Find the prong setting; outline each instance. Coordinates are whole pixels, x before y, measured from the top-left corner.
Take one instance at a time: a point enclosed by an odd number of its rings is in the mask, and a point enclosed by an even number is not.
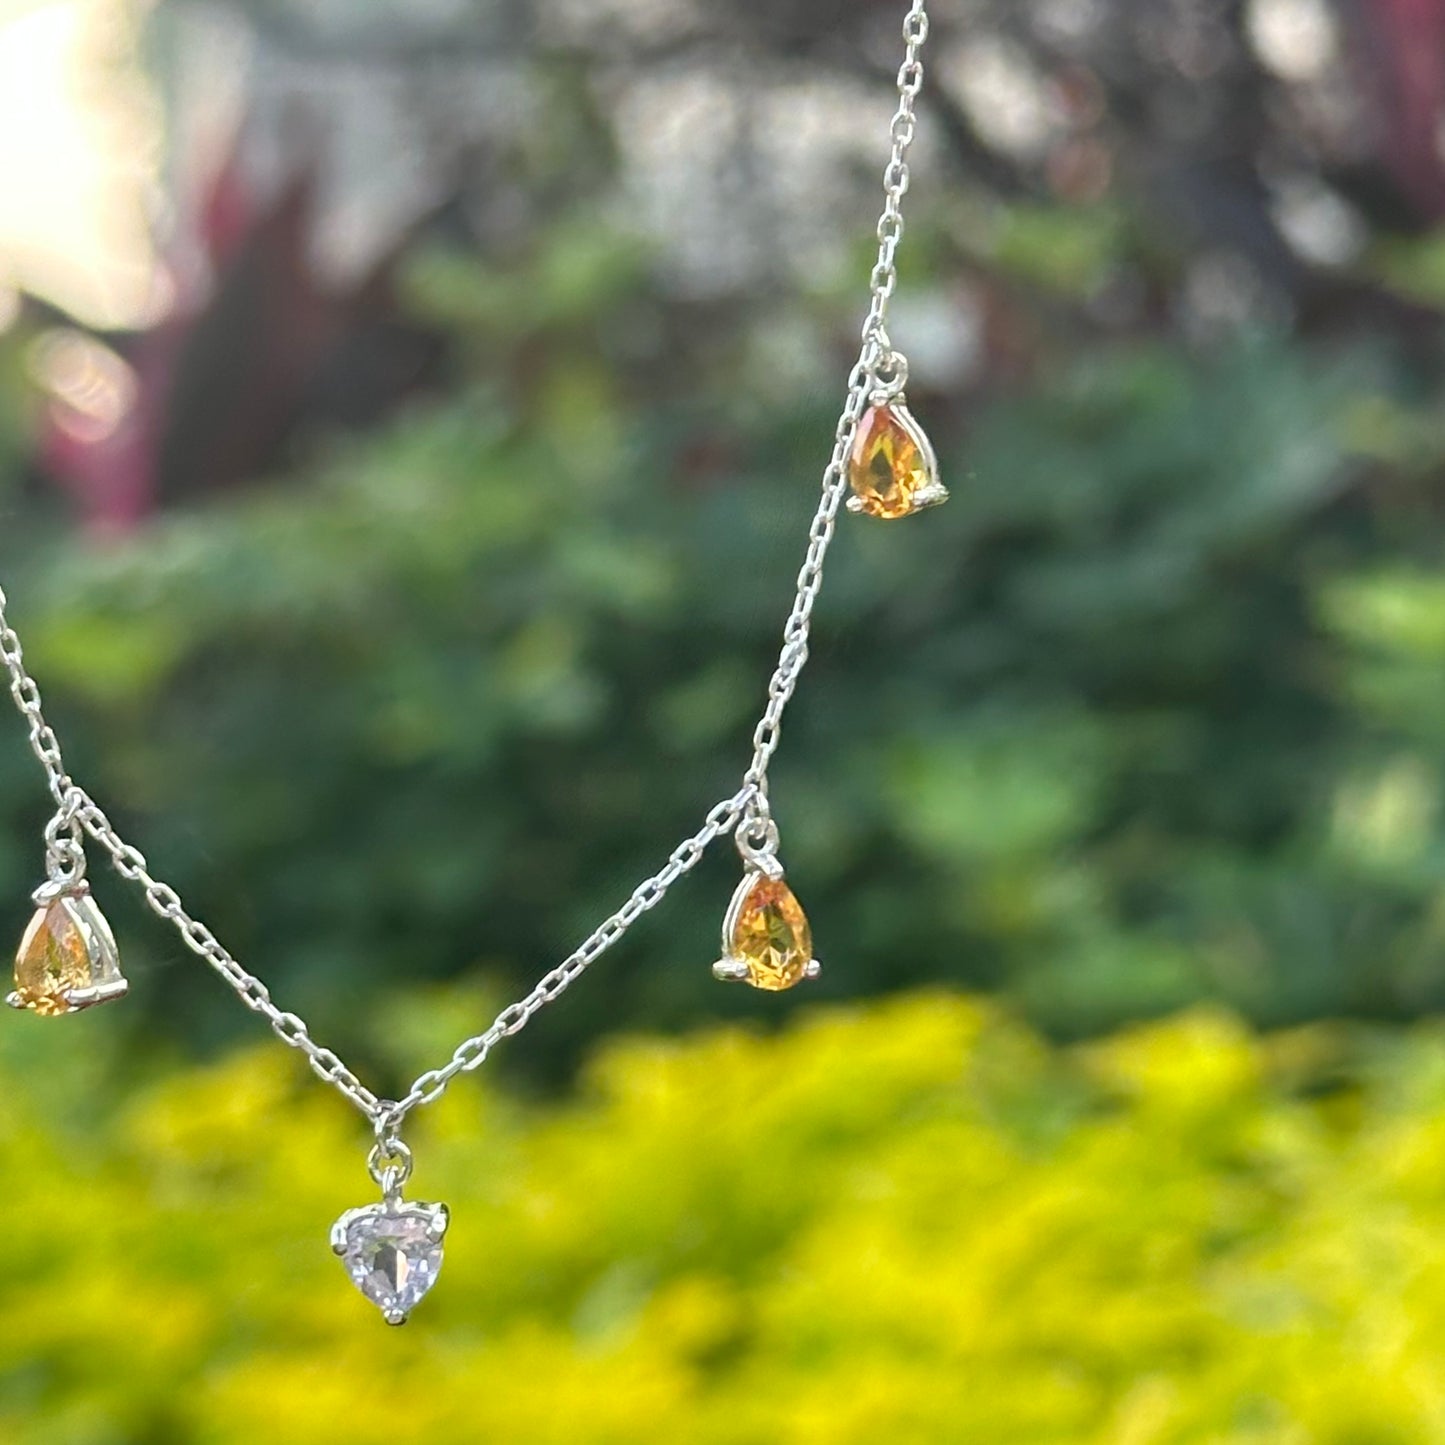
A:
[[[451,1219],[445,1204],[404,1201],[398,1197],[344,1212],[331,1228],[330,1245],[363,1295],[379,1308],[388,1325],[401,1325],[434,1284],[443,1262],[442,1243]]]
[[[121,971],[115,936],[83,879],[53,878],[35,890],[36,911],[21,941],[15,960],[15,989],[5,997],[8,1007],[49,1017],[68,1015],[125,996],[129,986]]]
[[[95,1005],[120,998],[128,992],[128,981],[122,978],[87,988],[71,990],[66,996],[70,1012],[76,1012]]]
[[[817,963],[811,959],[811,940],[805,915],[784,879],[784,870],[776,855],[776,831],[765,849],[752,846],[741,837],[738,844],[748,867],[733,894],[722,925],[722,955],[712,966],[713,976],[723,983],[746,983],[768,992],[786,989],[817,973]]]
[[[949,493],[940,481],[937,457],[929,437],[909,411],[900,383],[874,392],[869,411],[860,419],[849,461],[847,477],[853,493],[844,503],[850,512],[893,521],[947,501]]]

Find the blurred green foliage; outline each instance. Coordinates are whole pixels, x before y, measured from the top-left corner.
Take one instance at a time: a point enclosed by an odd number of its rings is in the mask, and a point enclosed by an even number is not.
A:
[[[807,679],[791,710],[773,789],[792,879],[814,920],[827,998],[940,979],[1000,989],[1047,1029],[1075,1034],[1211,996],[1268,1022],[1342,1012],[1408,1016],[1444,1000],[1439,649],[1445,606],[1410,489],[1443,439],[1379,361],[1317,361],[1261,339],[1200,356],[1141,346],[1103,352],[961,416],[923,393],[916,406],[937,437],[955,502],[905,526],[845,525],[833,554]],[[418,271],[413,304],[451,319],[475,380],[461,395],[420,405],[371,438],[321,444],[286,484],[161,517],[125,541],[102,545],[60,537],[27,509],[0,542],[18,623],[77,772],[199,913],[330,1040],[363,1049],[352,1001],[387,980],[437,980],[480,969],[514,993],[562,956],[737,785],[799,558],[832,397],[759,400],[723,383],[749,353],[718,361],[714,411],[619,380],[599,339],[639,304],[640,279],[560,229],[553,249],[526,262],[535,315],[518,323],[526,373],[500,373],[487,358],[497,284],[448,261]],[[665,1027],[769,1006],[712,984],[707,967],[738,864],[725,846],[599,968],[607,974],[529,1034],[531,1067],[558,1076],[602,1023]],[[175,940],[101,882],[145,1006],[131,1017],[202,1047],[247,1022]],[[37,869],[38,778],[16,732],[0,756],[0,866],[17,935]],[[1371,469],[1389,467],[1398,492],[1386,508],[1368,494]]]
[[[172,1076],[114,1105],[96,1098],[97,1065],[119,1010],[73,1022],[87,1048],[55,1050],[53,1027],[27,1019],[0,1034],[0,1084],[9,1205],[21,1229],[46,1245],[12,1255],[1,1282],[0,1432],[10,1445],[206,1444],[497,1438],[541,1445],[621,1445],[645,1438],[701,1445],[947,1445],[951,1442],[1129,1445],[1377,1445],[1445,1439],[1445,1192],[1438,1167],[1445,1100],[1445,1041],[1434,1027],[1385,1036],[1318,1025],[1261,1039],[1224,1014],[1197,1012],[1060,1052],[988,1005],[942,994],[804,1013],[785,1034],[764,1039],[732,1027],[683,1042],[612,1041],[588,1067],[578,1099],[544,1108],[522,1106],[475,1076],[417,1124],[417,1197],[448,1199],[455,1221],[440,1282],[404,1331],[388,1330],[326,1251],[329,1220],[370,1194],[356,1125],[282,1051],[266,1046]],[[429,1056],[479,1002],[460,995],[397,1004],[409,1063]]]
[[[513,996],[564,955],[738,785],[786,612],[849,350],[853,291],[819,287],[741,325],[688,326],[686,306],[661,304],[643,251],[581,203],[550,218],[532,247],[494,265],[434,245],[405,271],[406,307],[450,338],[453,383],[362,438],[317,435],[269,485],[162,513],[122,539],[76,537],[59,513],[13,491],[28,438],[23,327],[3,338],[1,574],[73,769],[200,915],[329,1041],[378,1071],[354,1005],[384,983],[483,975]],[[1001,992],[1048,1032],[1074,1036],[1211,997],[1269,1024],[1339,1013],[1407,1017],[1445,1005],[1440,640],[1445,634],[1431,491],[1445,448],[1434,396],[1392,350],[1315,353],[1262,333],[1198,349],[1137,341],[1038,359],[1030,383],[954,401],[919,384],[910,399],[937,442],[954,501],[898,527],[844,521],[832,554],[806,679],[790,709],[773,787],[791,877],[813,920],[827,999],[941,980]],[[601,1027],[677,1028],[714,1015],[774,1017],[775,1001],[715,987],[707,968],[738,864],[724,844],[597,969],[604,978],[549,1011],[514,1058],[541,1077],[562,1078]],[[100,878],[142,1007],[126,1011],[139,1044],[163,1037],[203,1051],[254,1026],[173,936]],[[979,242],[1014,280],[1097,272],[1123,234],[1120,215],[1027,204],[995,211]],[[0,928],[19,934],[39,867],[39,777],[14,725],[0,756]]]

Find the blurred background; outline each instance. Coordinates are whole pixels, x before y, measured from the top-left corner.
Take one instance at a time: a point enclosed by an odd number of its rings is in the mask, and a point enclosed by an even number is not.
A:
[[[387,1332],[326,1255],[330,1219],[371,1196],[359,1123],[94,859],[133,988],[127,1004],[58,1023],[15,1015],[0,1030],[0,1127],[15,1243],[0,1281],[0,1436],[19,1445],[210,1445],[499,1438],[534,1445],[949,1445],[1402,1445],[1445,1437],[1445,0],[936,0],[892,337],[911,359],[910,404],[935,441],[954,501],[914,523],[840,527],[806,673],[772,777],[790,877],[812,919],[823,978],[785,999],[716,986],[708,972],[739,861],[724,844],[575,989],[414,1125],[418,1195],[453,1205],[446,1272],[407,1331]],[[780,635],[865,302],[904,5],[894,0],[4,0],[0,5],[0,573],[71,768],[222,940],[382,1092],[396,1092],[561,958],[737,786]],[[16,719],[0,726],[0,928],[19,938],[42,870],[43,785]]]

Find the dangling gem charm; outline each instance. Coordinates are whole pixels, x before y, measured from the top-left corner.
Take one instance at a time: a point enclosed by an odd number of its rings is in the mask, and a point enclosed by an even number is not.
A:
[[[346,1211],[333,1225],[330,1244],[361,1293],[380,1309],[387,1324],[401,1325],[435,1283],[442,1264],[444,1239],[449,1223],[449,1211],[444,1204],[403,1201],[401,1188],[411,1171],[411,1151],[393,1133],[379,1140],[368,1159],[369,1169],[383,1188],[383,1202]]]
[[[871,403],[858,422],[848,460],[847,479],[853,494],[845,503],[850,511],[884,519],[896,519],[948,500],[948,491],[939,480],[936,456],[926,435],[908,410],[902,392],[908,369],[901,354],[889,351],[885,365],[881,367],[887,380],[880,379],[871,397]]]
[[[739,826],[736,841],[748,869],[733,896],[722,927],[722,956],[713,966],[713,975],[722,982],[745,982],[764,991],[781,991],[818,976],[822,967],[812,955],[811,929],[797,898],[784,880],[783,869],[776,855],[778,836],[776,826],[766,812],[753,815]]]
[[[46,828],[49,879],[32,894],[37,909],[19,944],[14,967],[15,989],[5,999],[10,1006],[48,1017],[71,1013],[124,996],[128,985],[120,970],[117,944],[106,920],[91,896],[85,878],[85,859],[72,804],[66,804]]]

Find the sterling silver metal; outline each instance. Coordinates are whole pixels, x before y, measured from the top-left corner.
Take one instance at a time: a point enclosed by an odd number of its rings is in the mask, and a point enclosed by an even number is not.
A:
[[[744,777],[760,799],[766,799],[768,766],[780,743],[782,718],[807,661],[812,614],[821,588],[824,564],[835,530],[837,514],[847,487],[847,463],[857,425],[878,383],[878,372],[907,365],[892,347],[886,328],[887,308],[897,284],[896,255],[904,230],[901,204],[910,182],[908,155],[916,134],[915,101],[924,81],[921,52],[930,28],[924,0],[912,0],[902,24],[905,56],[897,75],[898,104],[890,124],[891,152],[883,173],[885,204],[876,229],[879,253],[869,278],[870,304],[862,326],[860,354],[849,375],[846,399],[835,430],[833,451],[823,474],[821,497],[808,531],[808,547],[797,581],[796,597],[783,631],[783,643],[767,689],[768,700],[753,736],[753,757]]]
[[[188,912],[175,888],[155,878],[141,850],[124,840],[100,806],[67,772],[57,734],[44,718],[40,689],[26,667],[20,638],[6,618],[7,598],[0,587],[0,660],[9,676],[11,694],[62,820],[46,833],[51,852],[51,885],[83,897],[83,833],[105,850],[120,877],[139,886],[148,907],[175,927],[185,945],[222,978],[246,1007],[263,1017],[281,1042],[303,1054],[313,1074],[335,1089],[374,1125],[377,1141],[372,1167],[388,1201],[396,1200],[411,1163],[399,1133],[411,1110],[439,1099],[456,1076],[480,1067],[500,1040],[520,1032],[538,1011],[563,993],[684,875],[694,869],[709,845],[735,828],[752,876],[781,877],[775,827],[767,807],[768,768],[780,742],[782,718],[806,663],[812,617],[846,484],[846,464],[858,423],[871,397],[896,385],[900,395],[907,362],[888,340],[887,307],[897,283],[896,256],[904,229],[901,205],[909,184],[908,154],[916,133],[915,101],[923,83],[922,49],[930,28],[924,0],[910,0],[903,23],[904,59],[897,74],[898,102],[890,124],[891,150],[883,175],[885,203],[876,228],[879,251],[869,277],[870,302],[861,330],[861,351],[848,376],[846,398],[838,423],[778,659],[768,684],[766,704],[752,736],[752,756],[739,791],[712,806],[698,831],[677,846],[659,871],[647,879],[565,959],[543,976],[526,996],[502,1010],[487,1028],[461,1042],[443,1065],[420,1074],[400,1100],[384,1099],[368,1088],[334,1051],[316,1042],[302,1018],[277,1006],[266,984],[240,964],[206,925]]]

